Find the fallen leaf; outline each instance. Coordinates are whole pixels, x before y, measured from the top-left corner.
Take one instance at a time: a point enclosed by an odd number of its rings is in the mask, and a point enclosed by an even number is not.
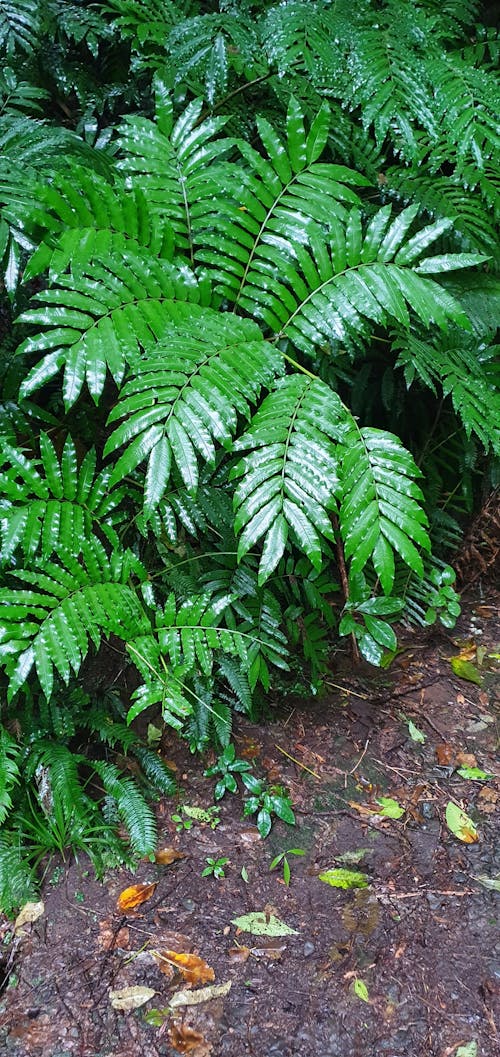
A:
[[[99,935],[97,938],[97,942],[100,947],[105,950],[120,949],[126,949],[129,945],[129,930],[126,926],[117,930],[112,928],[111,924],[107,920],[99,922]]]
[[[410,736],[413,741],[422,744],[424,744],[426,740],[426,734],[421,730],[410,720],[408,723],[408,731]]]
[[[477,760],[474,754],[460,751],[456,755],[456,763],[462,766],[472,768],[477,766]]]
[[[205,1040],[202,1034],[185,1024],[174,1022],[169,1029],[168,1034],[170,1042],[174,1049],[181,1053],[188,1053],[205,1045]]]
[[[170,1014],[169,1006],[162,1009],[153,1008],[145,1013],[142,1018],[144,1022],[153,1026],[154,1027],[161,1027]]]
[[[250,949],[246,946],[238,946],[228,949],[228,955],[233,962],[241,963],[245,963],[248,959],[251,953]]]
[[[320,880],[334,887],[343,889],[364,888],[368,887],[368,879],[364,873],[341,868],[334,868],[323,872],[318,875]]]
[[[180,852],[173,848],[168,847],[155,852],[155,862],[159,865],[169,865],[175,861],[184,859],[187,854]]]
[[[440,766],[450,766],[455,760],[455,751],[452,746],[447,743],[441,743],[436,746],[435,751],[436,758]]]
[[[463,766],[459,768],[457,773],[464,778],[477,781],[483,781],[492,779],[494,776],[475,766]]]
[[[110,1001],[113,1008],[124,1011],[130,1011],[140,1007],[150,1000],[157,992],[152,988],[141,986],[131,986],[108,992]]]
[[[450,662],[454,674],[460,678],[480,686],[482,685],[482,678],[476,667],[468,660],[464,660],[459,656],[450,658]]]
[[[286,948],[285,944],[275,939],[271,939],[268,941],[263,941],[260,945],[252,946],[250,949],[250,954],[256,958],[268,958],[272,960],[279,960]]]
[[[117,901],[117,907],[121,912],[126,913],[133,910],[151,897],[155,890],[157,883],[156,882],[149,884],[140,884],[131,886],[122,891]]]
[[[155,958],[162,969],[162,964],[172,966],[180,971],[187,983],[195,985],[215,980],[215,975],[214,970],[201,958],[198,955],[189,953],[179,953],[173,950],[163,950],[153,952]]]
[[[478,1050],[477,1049],[477,1044],[475,1040],[472,1041],[464,1045],[459,1046],[455,1053],[455,1057],[477,1057]]]
[[[359,978],[356,978],[353,984],[353,990],[354,994],[364,1002],[369,1003],[369,994],[368,989],[364,981]]]
[[[381,815],[388,818],[397,819],[401,818],[404,814],[404,809],[399,805],[397,801],[392,798],[380,797],[376,802],[381,806],[382,810],[377,810],[377,814]]]
[[[257,935],[279,936],[299,933],[287,925],[273,914],[267,914],[264,912],[254,912],[231,920],[233,924],[242,931]]]
[[[466,813],[451,801],[447,803],[446,812],[446,823],[451,832],[461,841],[465,843],[470,844],[477,842],[479,838],[476,827],[473,822]]]
[[[370,853],[371,849],[365,848],[360,848],[360,849],[349,851],[335,856],[335,861],[348,864],[356,864],[362,860],[366,855]]]
[[[175,993],[171,998],[169,1004],[172,1009],[185,1005],[191,1006],[209,1001],[224,996],[229,993],[232,985],[232,981],[228,981],[222,984],[214,985],[193,991],[182,990]]]
[[[490,878],[485,875],[479,875],[472,878],[489,890],[493,891],[500,892],[500,875],[495,878]]]
[[[26,935],[23,929],[23,925],[31,924],[41,917],[44,913],[44,903],[41,901],[37,902],[27,902],[20,911],[15,921],[14,928],[14,933],[17,935]]]

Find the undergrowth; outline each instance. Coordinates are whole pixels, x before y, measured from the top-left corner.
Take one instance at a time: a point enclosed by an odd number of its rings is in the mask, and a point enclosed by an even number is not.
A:
[[[10,909],[24,898],[47,854],[85,848],[99,865],[154,850],[155,828],[147,792],[173,792],[173,776],[130,724],[148,708],[197,750],[229,745],[234,710],[256,718],[273,686],[290,670],[318,689],[328,652],[341,636],[375,666],[397,647],[396,621],[454,623],[460,609],[449,559],[476,504],[498,482],[499,422],[497,322],[499,287],[496,265],[498,38],[482,5],[471,0],[359,1],[221,2],[0,0],[0,138],[4,162],[0,179],[0,259],[3,274],[0,433],[2,608],[0,652],[4,691],[0,732],[0,901]],[[82,689],[81,665],[111,640],[138,674],[133,694],[91,695]]]

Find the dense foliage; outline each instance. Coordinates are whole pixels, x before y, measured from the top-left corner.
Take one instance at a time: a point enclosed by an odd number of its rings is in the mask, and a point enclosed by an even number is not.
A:
[[[171,793],[175,783],[158,755],[133,732],[130,722],[151,706],[196,749],[228,745],[234,708],[256,717],[262,699],[290,667],[318,686],[332,636],[349,636],[354,650],[376,665],[396,646],[394,620],[454,622],[460,609],[448,560],[481,490],[494,486],[499,449],[496,236],[499,95],[494,72],[500,45],[483,6],[473,0],[286,0],[282,3],[109,0],[90,5],[74,0],[0,0],[1,95],[0,256],[3,274],[0,433],[2,608],[0,654],[5,690],[0,731],[0,899],[14,905],[30,887],[32,869],[47,851],[86,846],[95,857],[126,854],[115,823],[125,824],[133,853],[150,854],[155,842],[154,817],[142,794],[148,787]],[[90,653],[115,650],[138,674],[130,695],[110,692],[111,678],[98,695],[85,676]]]

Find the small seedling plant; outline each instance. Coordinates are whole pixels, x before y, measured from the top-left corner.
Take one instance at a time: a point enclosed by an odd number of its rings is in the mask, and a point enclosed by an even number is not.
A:
[[[288,856],[303,856],[306,854],[304,849],[297,848],[293,848],[282,852],[275,857],[272,861],[269,868],[270,873],[282,865],[283,877],[284,884],[289,887],[291,879],[291,868],[288,860]]]
[[[212,876],[217,879],[225,879],[225,869],[230,859],[226,857],[221,857],[217,859],[207,857],[205,860],[207,865],[203,870],[201,876],[203,877]]]
[[[273,815],[290,825],[295,825],[295,818],[290,797],[286,793],[283,787],[279,785],[267,787],[263,781],[248,773],[243,773],[242,778],[243,782],[250,795],[245,802],[243,815],[247,817],[253,814],[257,815],[256,823],[259,834],[263,838],[267,837],[272,827]]]
[[[242,775],[249,772],[251,768],[250,762],[237,758],[234,743],[230,742],[224,749],[217,759],[216,763],[204,771],[205,777],[213,777],[220,775],[214,789],[214,798],[216,801],[222,798],[226,792],[237,793],[238,789],[236,775]]]

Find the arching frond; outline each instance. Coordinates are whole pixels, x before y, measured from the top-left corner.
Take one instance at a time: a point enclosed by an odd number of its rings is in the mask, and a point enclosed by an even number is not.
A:
[[[31,459],[4,441],[0,450],[0,487],[4,499],[0,513],[0,530],[2,538],[1,559],[4,563],[10,559],[18,547],[29,561],[39,552],[44,561],[63,548],[76,557],[81,551],[83,543],[99,532],[114,545],[118,545],[118,538],[112,524],[116,521],[116,511],[125,493],[123,488],[112,488],[109,483],[110,470],[96,471],[96,453],[94,449],[89,451],[79,465],[72,437],[67,437],[60,460],[47,434],[40,433],[40,461]]]
[[[210,465],[215,461],[216,443],[227,447],[235,431],[239,414],[249,418],[249,402],[255,403],[263,386],[269,386],[283,368],[281,357],[264,339],[255,324],[203,308],[178,304],[170,309],[174,326],[140,363],[122,390],[108,421],[125,420],[108,438],[105,455],[126,448],[115,464],[111,480],[113,484],[147,458],[148,464],[144,494],[146,511],[153,510],[165,494],[174,462],[188,492],[195,494],[199,481],[198,457]]]
[[[23,322],[44,326],[43,332],[26,340],[19,350],[25,354],[45,352],[43,359],[27,374],[22,387],[22,395],[27,396],[41,387],[64,367],[63,395],[67,407],[74,405],[86,381],[90,393],[96,402],[102,394],[108,369],[117,384],[122,380],[127,365],[135,362],[140,348],[151,348],[161,336],[173,310],[173,299],[197,302],[209,295],[206,284],[199,284],[186,267],[179,269],[168,262],[160,260],[121,234],[110,234],[95,247],[94,255],[78,262],[77,270],[59,277],[57,286],[35,295],[33,300],[43,306],[25,311],[20,318]]]
[[[114,551],[110,558],[102,545],[95,541],[82,543],[80,561],[67,551],[59,551],[59,561],[42,561],[38,567],[35,561],[29,569],[14,569],[11,575],[23,586],[14,588],[1,587],[2,623],[0,630],[0,654],[9,676],[9,701],[23,685],[34,666],[45,696],[50,697],[54,683],[54,669],[67,684],[72,672],[77,673],[88,650],[89,640],[98,646],[103,635],[116,634],[122,638],[132,637],[148,624],[139,597],[128,581],[133,571],[142,573],[138,561],[130,554]]]
[[[344,410],[338,397],[323,383],[297,374],[283,380],[264,401],[247,430],[234,444],[235,451],[252,449],[231,472],[231,479],[241,479],[234,492],[235,530],[240,536],[238,554],[239,560],[263,539],[263,551],[259,568],[259,584],[268,579],[283,555],[290,530],[296,543],[304,550],[315,568],[320,568],[322,560],[321,537],[334,540],[334,532],[328,512],[336,508],[335,499],[339,487],[337,454],[335,444],[347,429]]]
[[[199,99],[192,102],[174,123],[173,103],[166,85],[158,75],[155,79],[156,97],[156,123],[141,117],[129,117],[121,127],[119,143],[121,152],[118,168],[123,173],[130,189],[139,188],[145,196],[151,209],[160,221],[168,221],[174,232],[176,246],[193,264],[194,246],[200,226],[199,215],[203,213],[205,202],[224,190],[219,185],[221,167],[220,162],[233,144],[233,140],[221,138],[219,134],[227,123],[225,118],[215,117],[200,121],[204,101]]]

